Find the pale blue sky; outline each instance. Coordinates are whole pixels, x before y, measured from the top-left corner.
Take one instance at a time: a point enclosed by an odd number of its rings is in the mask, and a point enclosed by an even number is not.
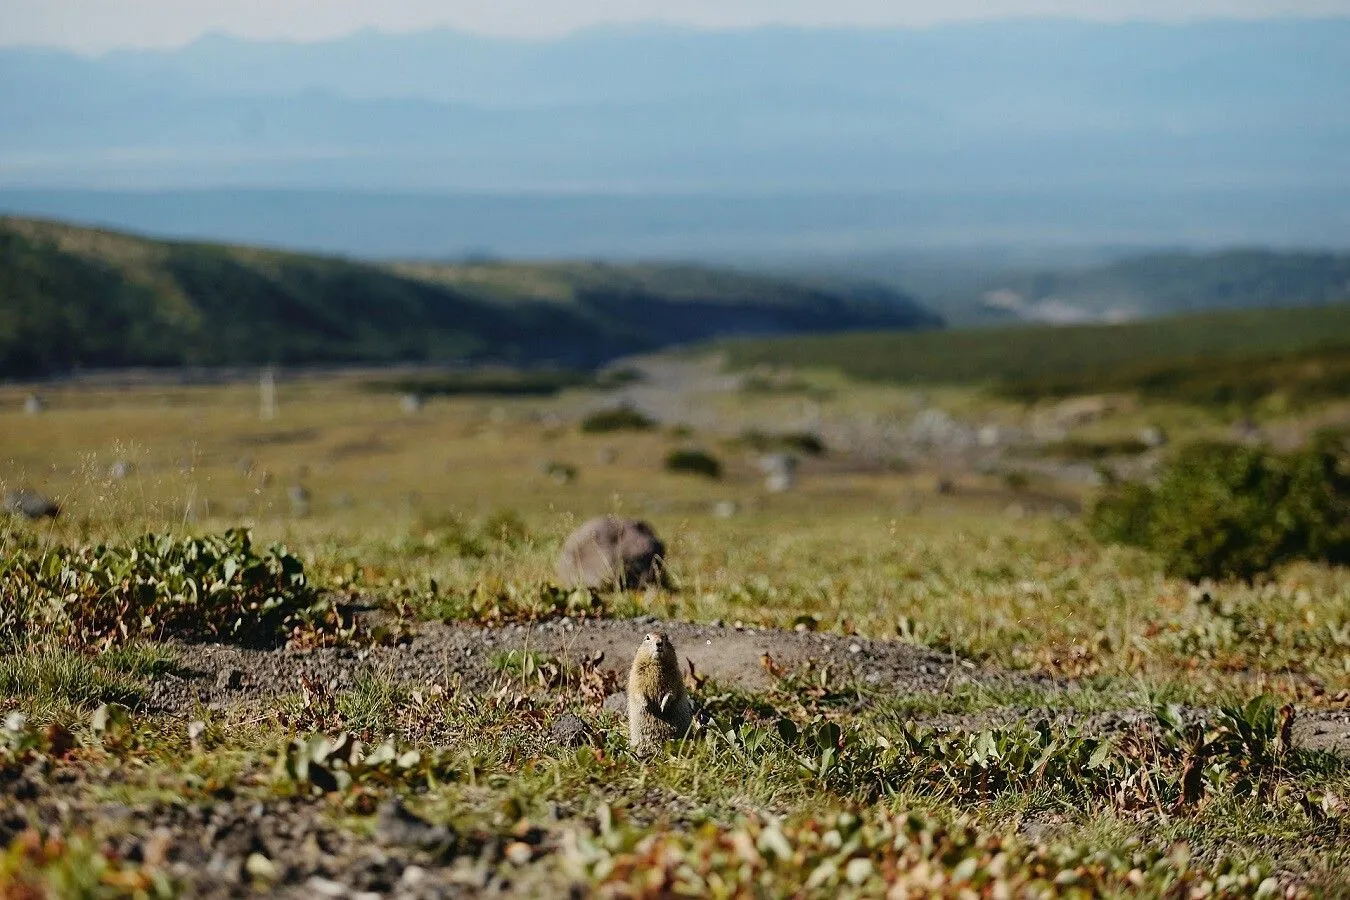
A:
[[[940,0],[604,0],[0,0],[0,45],[41,44],[92,52],[127,46],[171,46],[185,43],[207,32],[226,32],[247,37],[310,40],[330,38],[364,28],[407,32],[441,25],[482,33],[526,37],[548,37],[596,25],[659,21],[709,28],[738,28],[772,23],[806,26],[922,26],[942,22],[1022,16],[1068,16],[1104,20],[1139,19],[1171,21],[1212,17],[1350,16],[1350,0]]]

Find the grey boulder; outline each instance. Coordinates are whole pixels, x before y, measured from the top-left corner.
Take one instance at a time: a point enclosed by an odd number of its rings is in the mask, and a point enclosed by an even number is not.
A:
[[[60,512],[60,505],[49,498],[35,491],[25,488],[21,488],[7,492],[3,501],[3,510],[12,515],[19,515],[32,520],[47,518],[56,518]]]
[[[557,574],[565,584],[600,590],[619,588],[635,588],[664,584],[664,561],[665,547],[647,522],[610,515],[594,518],[579,526],[565,541],[556,564]]]

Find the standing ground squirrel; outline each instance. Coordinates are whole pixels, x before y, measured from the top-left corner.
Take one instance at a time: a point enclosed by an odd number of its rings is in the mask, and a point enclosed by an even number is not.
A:
[[[664,633],[654,632],[646,635],[636,654],[630,670],[627,692],[629,719],[629,744],[634,751],[650,752],[671,739],[684,736],[692,722],[693,705],[685,690],[674,645]]]

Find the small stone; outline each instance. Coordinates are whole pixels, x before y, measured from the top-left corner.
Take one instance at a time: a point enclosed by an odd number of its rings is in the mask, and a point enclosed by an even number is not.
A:
[[[21,488],[7,492],[2,503],[3,511],[32,520],[47,518],[56,518],[60,513],[60,505],[44,495],[28,488]]]
[[[200,750],[201,739],[206,729],[206,722],[199,720],[194,720],[188,724],[187,731],[188,738],[191,746],[194,750]]]
[[[217,690],[236,690],[242,685],[244,674],[241,670],[235,669],[224,669],[218,675],[216,681],[216,686]]]
[[[377,839],[386,844],[413,846],[445,852],[451,852],[457,843],[457,834],[449,826],[433,824],[407,808],[399,797],[392,797],[380,806],[377,814],[375,832]]]
[[[346,896],[348,892],[346,887],[339,883],[319,876],[313,876],[306,883],[306,887],[312,894],[323,897],[339,898]]]
[[[254,852],[247,857],[244,868],[251,875],[256,878],[270,881],[275,879],[278,873],[275,864],[263,854]]]
[[[294,484],[288,488],[288,496],[293,514],[298,517],[305,517],[309,515],[311,504],[311,494],[307,487],[301,484]]]
[[[419,866],[411,865],[404,869],[400,879],[400,884],[406,887],[414,887],[424,881],[427,876],[426,870]]]
[[[563,715],[554,721],[550,729],[551,735],[556,743],[566,747],[577,747],[587,744],[594,743],[594,736],[585,722],[575,715]]]
[[[533,851],[529,845],[520,841],[514,841],[507,846],[505,852],[506,859],[515,865],[522,866],[526,864],[532,859]]]
[[[855,655],[861,653],[862,649],[861,645],[855,642],[850,644],[848,649],[849,653]]]

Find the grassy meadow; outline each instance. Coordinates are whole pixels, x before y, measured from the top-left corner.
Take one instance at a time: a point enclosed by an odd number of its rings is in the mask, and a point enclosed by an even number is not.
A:
[[[0,591],[32,601],[0,637],[0,801],[17,812],[0,814],[0,896],[236,896],[267,892],[436,896],[485,892],[587,896],[1350,896],[1350,767],[1317,736],[1343,729],[1350,703],[1350,575],[1341,567],[1296,562],[1252,583],[1190,583],[1167,577],[1147,552],[1095,542],[1080,518],[1098,488],[1054,453],[1128,465],[1169,451],[1131,446],[1141,427],[1164,427],[1171,443],[1231,434],[1233,409],[1130,394],[1111,402],[1027,401],[972,387],[902,387],[782,368],[727,390],[690,391],[655,428],[589,433],[579,423],[619,395],[581,386],[550,396],[441,396],[411,414],[361,374],[283,379],[275,419],[261,419],[256,385],[45,384],[46,411],[24,414],[25,386],[0,386],[0,488],[33,487],[63,504],[57,520],[0,524]],[[768,648],[758,680],[690,676],[709,723],[664,755],[644,761],[626,751],[622,720],[601,707],[629,659],[579,660],[531,650],[524,625],[583,630],[646,615],[708,626],[708,647],[757,633]],[[582,520],[606,512],[648,519],[667,543],[672,589],[599,596],[554,585],[553,560],[565,535]],[[1029,433],[1052,421],[1054,439],[900,453],[836,437],[906,422],[937,407],[961,422]],[[755,459],[776,435],[815,428],[826,440],[822,456],[805,456],[793,490],[769,493]],[[250,583],[288,616],[271,643],[233,647],[209,609],[257,618]],[[1258,423],[1273,440],[1296,442],[1314,428],[1350,420],[1350,404],[1264,411]],[[859,665],[777,665],[772,655],[804,632],[832,640]],[[940,687],[870,664],[893,650],[930,654]],[[670,452],[696,446],[722,462],[718,479],[664,471]],[[97,626],[60,612],[122,602],[139,611],[128,626]],[[475,661],[434,668],[415,652],[425,638]],[[549,729],[565,714],[580,718],[589,737],[573,746]],[[238,527],[251,530],[251,550],[199,543]],[[145,532],[167,537],[159,551],[135,544]],[[206,686],[198,694],[167,695],[168,683]]]

